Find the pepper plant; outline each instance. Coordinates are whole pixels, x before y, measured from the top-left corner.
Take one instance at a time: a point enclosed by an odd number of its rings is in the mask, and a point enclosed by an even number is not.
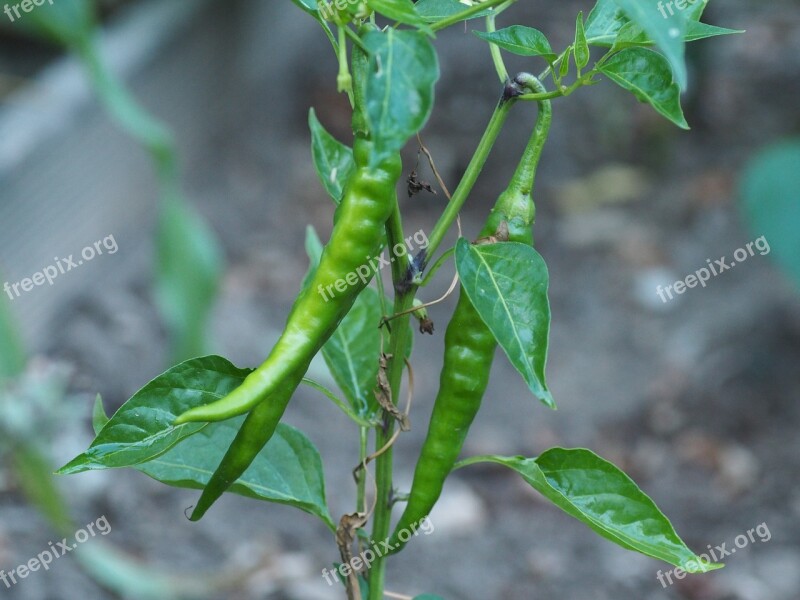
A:
[[[203,490],[190,518],[199,519],[225,491],[297,507],[321,519],[333,534],[341,561],[338,568],[348,598],[384,599],[387,558],[401,549],[432,510],[451,471],[478,463],[496,463],[514,471],[552,503],[615,544],[696,573],[720,568],[690,550],[652,500],[620,469],[587,449],[551,448],[537,457],[475,456],[458,461],[462,446],[482,401],[497,345],[545,407],[556,407],[545,377],[550,320],[547,267],[533,243],[535,173],[549,132],[554,101],[607,79],[632,93],[680,128],[688,128],[679,100],[687,84],[685,42],[736,32],[700,22],[707,1],[701,0],[667,16],[655,0],[600,0],[586,18],[577,14],[574,43],[556,53],[542,31],[517,23],[498,29],[496,19],[513,15],[514,0],[463,2],[455,0],[380,0],[323,2],[293,0],[320,24],[338,60],[337,88],[352,104],[352,146],[333,139],[310,109],[313,162],[326,192],[336,205],[329,242],[323,247],[313,229],[308,232],[307,247],[311,264],[278,342],[258,369],[239,368],[217,355],[181,362],[145,386],[108,419],[101,410],[95,412],[96,438],[88,449],[59,470],[66,475],[94,469],[132,467],[166,484]],[[466,21],[480,25],[475,44],[487,43],[499,80],[497,101],[484,133],[458,185],[450,196],[427,149],[420,144],[448,201],[429,234],[427,247],[408,257],[397,188],[404,171],[399,152],[421,131],[433,110],[435,85],[439,77],[435,33]],[[393,444],[408,427],[411,416],[400,397],[404,373],[411,375],[412,317],[431,330],[418,296],[448,259],[456,262],[459,300],[446,329],[444,357],[439,389],[410,492],[393,489]],[[280,421],[299,385],[306,384],[333,400],[352,420],[360,443],[354,511],[334,520],[326,503],[321,456],[302,432]],[[479,232],[461,232],[453,248],[443,248],[504,125],[520,102],[538,103],[538,118],[518,164]],[[321,351],[342,396],[305,377],[311,360]],[[503,51],[525,56],[540,73],[507,74]],[[385,248],[394,254],[388,286],[375,259]],[[431,187],[407,167],[409,194]],[[395,503],[406,503],[403,515],[392,529],[391,512]]]

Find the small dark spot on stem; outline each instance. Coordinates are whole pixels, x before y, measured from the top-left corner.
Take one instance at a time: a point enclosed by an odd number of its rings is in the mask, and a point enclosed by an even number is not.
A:
[[[420,260],[424,262],[426,254],[425,250],[421,250],[419,254],[413,258],[409,264],[403,277],[395,286],[395,290],[397,293],[402,295],[410,291],[414,282],[422,270],[419,266],[419,262]]]
[[[520,86],[516,79],[512,80],[508,80],[505,85],[500,103],[502,104],[525,93],[524,88]]]
[[[414,275],[418,275],[423,272],[427,264],[427,249],[423,249],[412,259],[411,266],[415,271]]]

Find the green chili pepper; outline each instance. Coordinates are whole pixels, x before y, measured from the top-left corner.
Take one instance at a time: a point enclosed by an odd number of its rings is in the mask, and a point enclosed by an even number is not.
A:
[[[248,467],[272,436],[294,392],[308,368],[311,360],[334,331],[373,274],[368,260],[378,252],[383,242],[383,226],[391,209],[400,172],[399,157],[378,169],[366,168],[372,143],[359,136],[354,145],[357,169],[348,184],[336,215],[333,234],[321,257],[319,266],[290,312],[284,332],[265,363],[246,378],[242,385],[220,401],[191,410],[178,418],[176,422],[223,420],[251,410],[219,467],[205,488],[191,519],[198,521],[208,509]],[[338,280],[346,282],[350,273],[362,275],[342,293],[334,288]]]
[[[445,333],[445,352],[439,387],[427,433],[415,471],[408,503],[389,541],[392,553],[399,551],[405,544],[400,534],[414,529],[428,515],[440,496],[444,483],[460,453],[469,429],[479,409],[488,382],[497,342],[462,289],[456,308]],[[531,228],[535,218],[535,210],[531,193],[538,163],[551,123],[551,108],[549,100],[539,101],[539,112],[536,126],[518,167],[508,187],[499,197],[481,233],[480,238],[494,236],[504,222],[508,228],[507,241],[533,244]],[[533,76],[522,74],[515,78],[514,83],[538,93],[545,89]]]
[[[348,182],[343,199],[334,216],[334,231],[311,280],[305,287],[290,313],[284,333],[265,363],[238,388],[233,402],[230,395],[223,399],[221,410],[208,417],[221,414],[220,420],[244,411],[240,407],[255,404],[219,466],[206,486],[190,519],[199,520],[213,504],[246,470],[272,436],[294,392],[299,385],[313,357],[334,331],[372,275],[369,259],[377,253],[384,242],[383,226],[395,201],[395,187],[400,174],[400,157],[395,157],[376,169],[367,168],[372,146],[367,139],[366,119],[363,110],[363,86],[367,76],[368,58],[356,45],[352,56],[356,104],[353,115],[353,129],[356,134],[354,154],[357,170]],[[346,284],[349,272],[359,275],[358,282],[334,297],[334,283],[342,278]],[[190,410],[177,421],[192,415]]]
[[[373,274],[369,261],[378,253],[384,239],[383,227],[390,213],[401,169],[400,156],[390,158],[377,168],[367,167],[373,143],[359,136],[355,141],[354,154],[357,168],[348,184],[342,201],[338,208],[331,238],[324,250],[317,271],[307,288],[301,292],[290,313],[283,333],[265,362],[245,379],[242,385],[219,401],[189,410],[176,419],[175,424],[197,421],[219,421],[243,414],[271,396],[291,374],[298,370],[306,371],[311,360],[335,330]]]
[[[229,395],[219,401],[189,410],[176,419],[175,424],[196,421],[219,421],[247,412],[278,390],[283,380],[298,370],[306,372],[311,360],[335,330],[373,274],[370,262],[379,252],[385,241],[384,226],[396,201],[396,187],[402,168],[399,154],[388,159],[376,168],[368,167],[373,146],[367,131],[364,91],[369,69],[369,58],[357,44],[352,50],[353,93],[355,102],[352,122],[355,138],[353,150],[356,169],[347,184],[343,198],[334,215],[334,225],[330,240],[324,250],[313,278],[297,299],[289,315],[284,331],[266,361]],[[360,30],[361,35],[374,27],[365,24]],[[336,288],[345,283],[345,292]]]
[[[272,436],[294,392],[307,370],[311,360],[335,329],[373,274],[368,259],[377,254],[383,242],[383,226],[391,208],[400,171],[398,158],[376,170],[366,169],[371,143],[358,137],[355,145],[357,170],[349,182],[335,219],[334,232],[314,275],[296,302],[290,314],[283,334],[265,363],[245,379],[242,385],[220,401],[186,412],[175,423],[193,420],[221,420],[251,410],[220,465],[205,488],[191,519],[198,521],[210,507],[244,472]],[[347,282],[348,273],[364,274],[354,284],[337,296],[333,287],[338,279]],[[328,297],[330,287],[333,295]]]
[[[207,484],[190,518],[193,522],[201,519],[207,511],[247,469],[273,435],[288,403],[303,378],[305,371],[297,370],[281,383],[278,389],[264,402],[255,407],[248,415],[217,469]]]

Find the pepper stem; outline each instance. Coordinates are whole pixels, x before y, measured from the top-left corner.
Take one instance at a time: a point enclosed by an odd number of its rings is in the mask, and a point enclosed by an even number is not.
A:
[[[536,125],[523,153],[522,157],[507,188],[500,196],[492,212],[501,214],[506,219],[521,219],[526,226],[532,224],[535,218],[535,208],[531,194],[534,185],[535,177],[542,151],[550,129],[552,118],[552,107],[549,99],[541,99],[537,101],[538,113]],[[533,93],[544,94],[546,91],[542,83],[533,75],[526,73],[520,73],[513,79],[512,83]]]
[[[348,95],[351,105],[354,106],[353,91],[353,82],[349,67],[346,41],[347,37],[346,33],[347,29],[347,25],[340,25],[338,28],[339,54],[338,52],[339,64],[339,71],[337,77],[337,91],[341,93],[344,92]]]
[[[408,310],[413,304],[416,287],[408,285],[407,279],[408,270],[401,266],[401,261],[395,261],[392,266],[393,283],[395,288],[394,313],[403,315],[393,322],[389,344],[389,359],[387,369],[387,374],[393,401],[398,397],[401,385],[408,345],[411,341]],[[393,488],[392,476],[393,466],[393,454],[391,445],[376,460],[376,469],[375,473],[377,494],[373,525],[372,539],[375,544],[387,540],[390,531]],[[369,600],[383,600],[386,564],[386,555],[377,555],[370,568],[369,575]],[[399,208],[395,198],[395,208],[386,225],[387,240],[390,247],[403,241],[403,230]],[[383,427],[376,428],[376,448],[382,448],[388,444],[393,435],[394,419],[387,415]]]
[[[431,257],[442,242],[449,229],[456,219],[483,168],[515,101],[514,95],[508,95],[505,89],[494,111],[489,123],[467,168],[442,215],[429,236],[429,243],[426,249],[427,256]]]

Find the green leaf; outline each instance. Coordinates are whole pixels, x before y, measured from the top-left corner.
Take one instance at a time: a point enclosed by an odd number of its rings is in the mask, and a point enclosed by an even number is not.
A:
[[[96,437],[110,420],[105,411],[102,400],[101,395],[97,394],[93,408],[92,417],[92,426]]]
[[[688,21],[685,37],[685,41],[690,42],[717,36],[746,33],[744,30],[737,30],[715,26],[695,21]]]
[[[206,341],[207,322],[214,304],[223,267],[222,254],[215,237],[204,221],[188,204],[177,198],[165,198],[162,205],[157,234],[157,269],[155,294],[158,306],[170,332],[174,362],[201,355],[206,352]]]
[[[416,4],[416,11],[426,21],[434,23],[462,12],[469,7],[458,0],[419,0]],[[484,17],[492,13],[492,10],[489,9],[479,12],[471,16],[466,20]]]
[[[611,50],[612,54],[624,48],[635,46],[646,46],[655,45],[652,41],[648,39],[641,27],[635,23],[628,21],[621,28],[617,33],[617,37]]]
[[[773,259],[796,284],[800,286],[800,237],[797,232],[800,224],[800,140],[795,138],[772,145],[758,152],[747,164],[739,186],[740,207],[753,234],[761,237],[755,241],[756,249],[762,254],[771,254]]]
[[[599,0],[587,19],[586,28],[587,41],[591,45],[614,47],[625,25],[631,23],[623,11],[619,8],[614,0]],[[683,12],[686,23],[686,30],[684,40],[688,42],[718,35],[730,34],[739,31],[720,28],[700,23],[699,20],[709,0],[700,0],[693,5],[688,6]],[[644,35],[642,29],[638,27],[638,32],[644,36],[637,45],[650,45],[655,43]]]
[[[523,377],[531,391],[547,406],[555,409],[555,404],[545,381],[545,373],[550,321],[550,309],[547,294],[549,277],[544,260],[532,247],[519,243],[503,243],[474,246],[461,237],[456,244],[456,265],[463,289],[482,319],[492,332],[513,365]]]
[[[16,377],[24,371],[26,362],[26,356],[22,340],[17,329],[17,323],[14,318],[5,297],[0,297],[0,385],[4,378]]]
[[[205,427],[208,423],[185,423],[174,428],[172,424],[176,417],[189,409],[221,399],[241,384],[251,370],[237,368],[225,359],[217,356],[207,356],[186,361],[173,367],[150,382],[125,403],[106,424],[87,450],[59,470],[59,474],[72,474],[90,470],[124,467],[132,466],[158,457],[186,437],[196,434]]]
[[[549,63],[553,62],[556,57],[545,35],[537,29],[520,25],[515,25],[492,32],[472,31],[475,35],[486,41],[515,54],[525,56],[541,56]]]
[[[464,464],[479,462],[494,462],[512,469],[521,475],[530,485],[563,511],[587,525],[601,536],[628,550],[632,550],[677,566],[691,573],[704,572],[720,568],[721,564],[706,563],[689,549],[676,533],[672,525],[655,504],[627,475],[612,464],[586,449],[552,448],[537,458],[487,456],[467,460]]]
[[[632,22],[628,22],[620,29],[612,51],[619,50],[623,48],[635,46],[650,46],[655,44],[639,26]],[[687,24],[684,40],[690,42],[717,36],[744,33],[744,30],[736,30],[718,27],[690,20]]]
[[[310,14],[313,14],[318,12],[317,0],[292,0],[293,3],[304,11]]]
[[[324,247],[313,225],[308,225],[306,229],[305,247],[309,260],[309,266],[302,284],[302,289],[304,289],[309,285],[313,278],[321,258]]]
[[[703,13],[709,2],[709,0],[698,0],[695,2],[690,4],[684,9],[684,13],[687,21],[699,21]]]
[[[590,59],[590,52],[584,27],[583,17],[583,13],[579,12],[576,21],[576,31],[574,43],[574,54],[576,65],[579,70],[584,68],[588,63]]]
[[[590,13],[585,26],[585,30],[587,41],[590,45],[603,46],[612,46],[616,40],[618,32],[628,20],[621,8],[616,5],[615,0],[599,0]]]
[[[632,22],[640,26],[662,51],[675,75],[675,80],[681,89],[685,89],[687,84],[687,71],[685,61],[685,46],[684,37],[686,30],[686,16],[683,11],[677,10],[671,15],[667,14],[662,0],[615,0]]]
[[[25,13],[22,18],[14,20],[14,24],[23,30],[61,45],[76,48],[86,43],[91,36],[95,26],[94,6],[92,0],[70,0],[66,2],[49,2],[36,8],[29,13]]]
[[[378,326],[382,317],[380,301],[377,292],[371,288],[365,288],[358,296],[351,310],[322,348],[323,357],[335,381],[358,414],[364,416],[371,413],[376,401],[372,392],[374,388],[378,371],[378,358],[380,351],[381,334]]]
[[[389,19],[405,24],[415,26],[425,30],[427,32],[432,33],[428,27],[427,21],[417,12],[415,5],[411,0],[367,0],[368,6]]]
[[[369,583],[367,578],[364,574],[360,573],[356,575],[357,577],[362,598],[369,598]],[[346,578],[341,578],[340,580],[343,586],[346,587]],[[334,568],[338,569],[341,563],[334,563]]]
[[[624,89],[631,91],[639,101],[648,103],[659,113],[683,129],[689,129],[680,104],[680,87],[673,81],[672,72],[663,55],[648,49],[635,47],[622,50],[600,66],[599,70]]]
[[[647,36],[638,24],[628,21],[621,28],[618,32],[613,46],[611,52],[617,52],[624,48],[635,46],[649,46],[655,44],[650,40],[648,40]]]
[[[559,75],[562,79],[568,75],[570,67],[570,59],[573,54],[574,48],[573,46],[569,46],[565,49],[563,57],[559,66]]]
[[[434,86],[439,77],[439,68],[436,53],[428,38],[421,32],[389,29],[383,32],[370,30],[362,39],[371,52],[370,63],[370,74],[366,88],[367,111],[374,143],[374,149],[369,164],[373,167],[398,153],[408,140],[424,126],[432,110],[434,95]]]
[[[274,435],[239,479],[229,488],[229,492],[250,498],[293,506],[320,518],[335,532],[336,527],[327,507],[322,462],[317,450],[301,431],[284,424],[278,424]],[[203,489],[208,483],[220,460],[230,446],[244,420],[244,416],[224,421],[211,423],[195,435],[184,439],[160,456],[145,463],[132,466],[152,478],[171,486],[192,489]]]
[[[326,191],[337,205],[341,201],[346,183],[356,168],[352,149],[337,140],[327,132],[318,119],[313,108],[309,111],[309,125],[312,137],[312,156],[315,167],[322,183]]]

